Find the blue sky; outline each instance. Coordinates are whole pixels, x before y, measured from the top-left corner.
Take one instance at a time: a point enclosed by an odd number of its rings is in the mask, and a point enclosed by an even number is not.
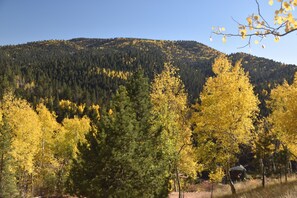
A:
[[[0,45],[18,44],[33,41],[53,39],[61,39],[65,40],[78,37],[97,38],[104,38],[125,37],[159,39],[170,40],[194,40],[207,45],[225,53],[229,53],[241,51],[258,56],[264,57],[286,63],[297,64],[297,37],[296,32],[281,39],[280,43],[274,43],[272,38],[264,40],[266,48],[262,50],[261,45],[254,45],[250,48],[238,49],[238,47],[245,45],[247,41],[237,38],[229,38],[226,44],[221,43],[221,37],[217,36],[213,36],[213,42],[209,40],[212,26],[224,26],[228,32],[237,32],[237,24],[230,18],[232,17],[239,21],[245,21],[246,17],[257,9],[256,5],[254,0],[214,0],[210,1],[200,0],[84,0],[0,0]],[[268,0],[260,0],[263,14],[269,19],[273,17],[273,7],[268,6]]]

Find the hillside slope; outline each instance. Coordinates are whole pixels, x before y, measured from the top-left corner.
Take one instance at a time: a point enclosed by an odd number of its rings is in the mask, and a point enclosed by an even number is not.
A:
[[[197,99],[207,77],[212,75],[211,66],[214,58],[218,56],[221,52],[194,41],[172,41],[141,39],[120,38],[110,39],[94,39],[79,38],[66,41],[55,40],[35,42],[20,45],[0,47],[0,95],[8,88],[15,89],[17,94],[25,98],[34,103],[38,102],[42,98],[46,98],[48,102],[49,106],[53,107],[58,100],[67,99],[80,103],[84,102],[89,103],[103,103],[108,100],[111,94],[120,84],[124,84],[129,75],[139,67],[143,68],[147,76],[152,79],[155,74],[162,71],[164,62],[170,61],[180,69],[180,75],[185,84],[190,96],[190,103]],[[256,57],[246,54],[239,53],[229,55],[235,61],[241,59],[245,70],[249,72],[251,77],[251,82],[255,85],[255,90],[262,100],[268,96],[262,89],[269,91],[273,87],[287,79],[290,83],[297,68],[293,65],[287,65],[263,58]]]

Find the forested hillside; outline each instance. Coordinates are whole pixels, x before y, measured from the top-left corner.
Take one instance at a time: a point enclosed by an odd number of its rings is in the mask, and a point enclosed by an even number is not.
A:
[[[60,100],[64,99],[68,99],[77,103],[85,103],[89,105],[93,103],[105,103],[119,86],[125,83],[129,75],[139,67],[143,67],[145,74],[151,80],[155,74],[160,73],[163,69],[164,62],[170,62],[175,66],[179,68],[179,73],[189,95],[189,99],[191,103],[198,98],[207,77],[213,75],[211,68],[214,59],[221,53],[200,43],[193,41],[172,41],[137,39],[120,38],[112,39],[92,39],[79,38],[66,41],[54,40],[26,43],[22,45],[0,47],[0,92],[2,96],[5,89],[10,88],[16,91],[17,96],[21,96],[36,105],[41,98],[46,99],[48,108],[54,109]],[[230,55],[234,61],[243,58],[243,68],[250,73],[252,83],[255,87],[255,92],[259,95],[262,102],[272,87],[286,79],[291,83],[296,66],[291,65],[287,65],[263,58],[256,57],[246,54],[239,53]]]
[[[296,141],[296,109],[297,81],[296,66],[283,64],[241,53],[228,56],[195,41],[164,41],[137,39],[74,39],[67,41],[43,41],[14,46],[4,46],[0,48],[0,197],[45,197],[70,195],[89,197],[168,197],[169,192],[188,190],[190,185],[197,185],[201,178],[207,179],[213,183],[227,181],[231,188],[232,193],[237,193],[233,181],[243,177],[235,177],[230,174],[232,166],[242,164],[248,167],[248,171],[256,177],[261,174],[264,187],[266,178],[285,175],[286,179],[295,169],[292,162],[297,154]],[[206,177],[201,173],[206,172]]]

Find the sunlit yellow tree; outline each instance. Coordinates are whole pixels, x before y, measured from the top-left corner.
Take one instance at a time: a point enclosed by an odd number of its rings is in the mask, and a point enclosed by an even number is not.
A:
[[[57,193],[62,193],[64,189],[66,180],[67,180],[72,163],[73,159],[77,158],[78,150],[78,144],[87,142],[85,135],[91,130],[90,119],[85,116],[83,118],[79,118],[75,117],[70,119],[71,118],[65,118],[62,123],[62,127],[59,130],[56,135],[55,150],[55,155],[57,160],[59,164],[59,168],[57,173],[58,179],[57,187],[59,188]]]
[[[164,162],[164,170],[168,176],[174,173],[180,191],[179,178],[179,172],[189,175],[195,175],[196,171],[196,166],[195,159],[192,147],[191,136],[191,131],[187,122],[187,114],[188,110],[187,105],[187,94],[185,91],[184,85],[177,74],[177,70],[170,64],[164,64],[164,71],[160,74],[156,76],[152,85],[152,90],[151,97],[153,106],[152,113],[154,116],[154,131],[156,131],[157,139],[159,141],[156,148],[162,155]]]
[[[286,81],[281,85],[280,85],[271,91],[271,100],[269,104],[272,111],[270,119],[273,125],[274,131],[276,131],[279,138],[284,142],[289,143],[297,139],[297,134],[296,130],[297,126],[297,122],[295,122],[297,117],[297,107],[296,103],[297,95],[297,74],[295,74],[294,81],[290,86]]]
[[[34,187],[35,193],[45,196],[45,195],[54,194],[55,190],[55,185],[57,177],[55,173],[59,170],[59,163],[55,157],[56,153],[54,148],[58,141],[57,138],[57,133],[61,130],[61,126],[56,120],[56,115],[52,113],[47,109],[45,105],[39,104],[37,107],[37,111],[41,124],[41,142],[39,146],[38,152],[35,158],[35,164],[34,183]]]
[[[296,156],[297,154],[297,130],[296,132],[297,125],[296,121],[297,117],[297,103],[296,105],[297,97],[297,74],[296,72],[293,83],[290,85],[286,81],[281,85],[280,85],[271,91],[271,100],[269,101],[269,105],[272,111],[271,115],[269,116],[269,120],[272,125],[273,132],[281,142],[283,146],[284,151],[288,151],[292,154]],[[287,156],[286,159],[289,160],[289,156]],[[287,153],[289,152],[284,152]]]
[[[15,170],[12,169],[14,161],[10,153],[11,149],[12,138],[13,136],[11,133],[10,127],[7,123],[6,118],[3,114],[2,112],[2,108],[1,107],[0,114],[1,119],[0,124],[0,157],[0,189],[0,197],[14,197],[18,196],[17,183],[15,175]]]
[[[1,105],[3,116],[5,121],[4,125],[6,126],[4,132],[11,134],[10,145],[10,149],[7,154],[11,156],[10,167],[10,171],[14,176],[17,182],[19,191],[20,191],[20,196],[27,196],[28,193],[32,193],[30,187],[32,183],[33,178],[34,166],[34,158],[38,151],[39,146],[41,141],[41,128],[40,121],[36,112],[32,109],[27,101],[14,97],[12,93],[7,93],[3,98]]]
[[[206,169],[214,170],[223,166],[231,187],[232,193],[236,193],[233,183],[230,179],[229,168],[235,161],[235,156],[239,151],[239,144],[248,144],[251,139],[251,132],[254,128],[253,123],[253,119],[255,119],[258,111],[258,106],[259,102],[257,98],[254,94],[252,85],[250,84],[248,74],[246,74],[241,66],[240,62],[237,62],[233,68],[230,61],[225,56],[221,56],[216,58],[212,68],[215,76],[208,79],[200,96],[201,103],[194,106],[195,111],[192,118],[195,129],[195,135],[198,147],[198,152],[197,154],[200,162],[204,167]]]

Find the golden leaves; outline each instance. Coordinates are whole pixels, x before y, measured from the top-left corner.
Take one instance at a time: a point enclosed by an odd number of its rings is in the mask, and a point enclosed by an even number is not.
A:
[[[255,21],[259,21],[260,17],[258,15],[254,15],[254,19]]]
[[[222,56],[214,60],[213,70],[216,75],[212,78],[209,77],[200,95],[201,103],[197,105],[195,113],[193,113],[192,119],[195,125],[195,131],[197,139],[200,140],[200,145],[198,145],[199,159],[200,160],[207,165],[209,164],[213,165],[214,161],[221,164],[227,162],[232,156],[234,154],[239,151],[238,146],[239,144],[248,142],[251,138],[251,134],[250,132],[253,128],[253,118],[255,118],[258,111],[258,107],[259,101],[253,92],[253,88],[249,81],[249,77],[245,73],[239,62],[233,67],[230,61],[224,56]],[[210,174],[213,181],[217,181],[223,174],[221,170],[217,169]],[[218,148],[223,148],[224,152],[220,152]],[[211,162],[208,161],[209,158]]]
[[[191,131],[187,122],[185,116],[188,110],[187,107],[187,94],[185,91],[184,85],[180,78],[177,74],[177,69],[169,63],[165,63],[163,73],[156,75],[152,85],[151,100],[153,105],[152,109],[153,115],[159,118],[158,125],[161,125],[163,129],[161,134],[161,138],[165,140],[162,142],[163,152],[167,153],[170,157],[174,156],[178,156],[177,164],[180,170],[194,176],[197,164],[194,159],[195,154],[192,150],[192,147],[188,146],[184,147],[184,145],[189,145],[191,142]],[[183,146],[185,149],[180,150]]]
[[[281,25],[283,23],[284,19],[282,16],[276,15],[274,20],[276,24],[277,24]]]
[[[280,38],[279,36],[275,36],[274,39],[275,42],[279,42]]]
[[[288,11],[292,10],[291,6],[286,0],[284,3],[283,1],[283,6],[286,11]]]
[[[248,23],[249,27],[250,25],[251,27],[253,22],[252,17],[247,17],[246,19]]]
[[[220,166],[218,169],[217,167],[215,171],[211,171],[209,175],[210,180],[213,182],[221,182],[223,177],[224,177],[225,174],[222,168]]]
[[[229,60],[223,55],[215,59],[215,60],[212,67],[213,72],[217,75],[225,73],[229,71],[230,71],[231,67],[231,64]]]
[[[222,35],[222,41],[224,44],[227,40],[227,37],[236,37],[240,36],[242,39],[246,39],[246,37],[250,38],[248,42],[245,46],[250,46],[251,42],[250,42],[252,37],[258,37],[260,41],[269,36],[273,37],[275,42],[278,42],[280,39],[280,35],[283,36],[297,29],[297,21],[294,15],[294,11],[297,4],[297,0],[268,0],[268,5],[272,6],[276,4],[280,7],[274,10],[274,25],[271,25],[270,20],[266,19],[264,15],[261,15],[261,7],[258,7],[258,11],[248,16],[245,23],[235,21],[238,25],[238,33],[224,33],[225,28],[219,27],[213,27],[212,29],[215,34]],[[253,43],[259,44],[258,39]],[[263,44],[261,48],[266,48]]]
[[[34,167],[34,158],[38,150],[38,146],[40,145],[41,133],[41,126],[39,118],[37,114],[31,107],[27,101],[13,97],[12,93],[7,93],[4,97],[1,107],[3,114],[10,129],[5,132],[13,134],[11,145],[11,149],[10,153],[16,162],[17,162],[15,166],[32,174]]]
[[[293,17],[292,13],[288,13],[287,18],[286,18],[289,23],[294,23],[295,21],[294,17]]]
[[[227,39],[226,40],[226,36],[225,34],[222,38],[222,42],[225,43],[226,43]]]
[[[244,28],[240,30],[240,34],[242,38],[243,39],[247,38],[246,37],[247,32],[245,28]]]
[[[296,139],[297,135],[296,131],[297,125],[296,119],[297,113],[297,107],[296,103],[297,93],[297,76],[295,72],[293,84],[289,85],[286,81],[283,85],[278,86],[271,91],[271,99],[268,103],[272,111],[271,115],[269,116],[269,120],[273,125],[273,131],[282,142],[286,144],[290,144],[292,142],[292,138]]]

